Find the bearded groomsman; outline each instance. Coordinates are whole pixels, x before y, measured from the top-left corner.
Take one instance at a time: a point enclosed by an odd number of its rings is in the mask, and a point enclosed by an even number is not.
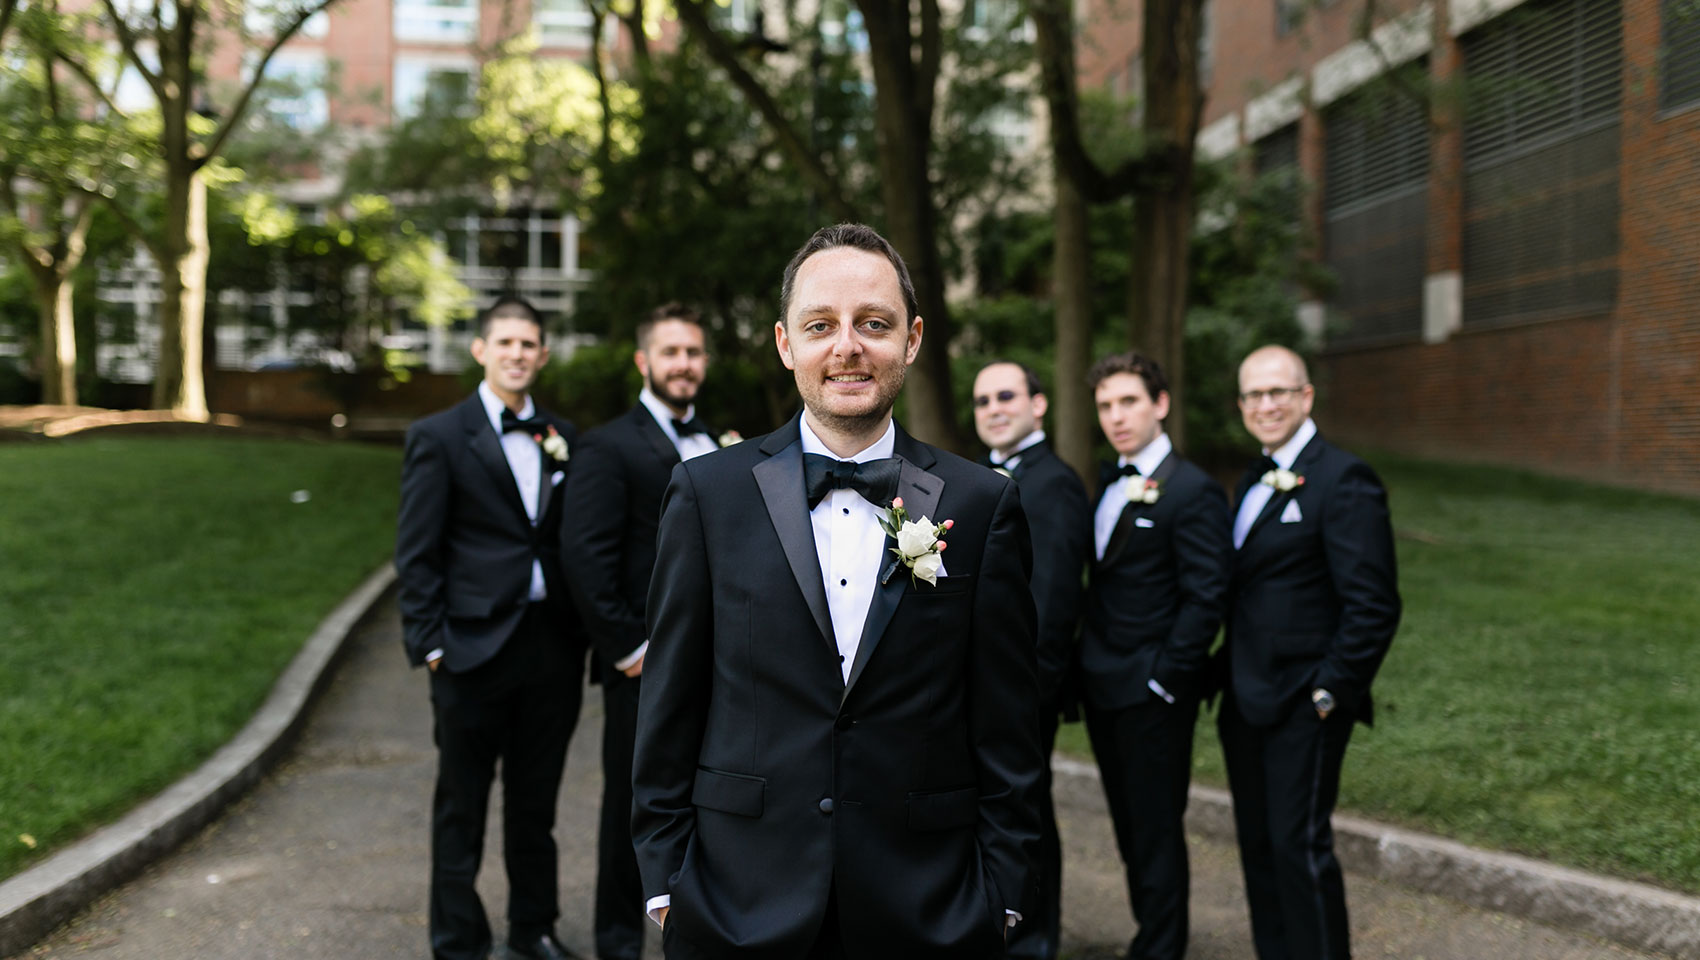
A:
[[[598,662],[605,707],[602,753],[604,784],[599,831],[594,923],[595,949],[600,960],[637,960],[643,949],[642,887],[631,835],[631,766],[641,682],[647,649],[646,598],[656,559],[656,541],[663,495],[674,466],[718,448],[713,432],[696,417],[694,401],[704,379],[707,361],[704,330],[697,312],[673,302],[655,309],[637,328],[637,350],[633,359],[644,383],[636,405],[627,414],[585,434],[578,446],[565,499],[572,522],[561,527],[561,555]]]
[[[551,960],[570,956],[556,938],[558,864],[552,831],[565,754],[580,708],[584,651],[581,631],[559,565],[557,533],[563,513],[556,487],[565,479],[575,434],[574,425],[537,407],[528,391],[549,356],[540,316],[525,300],[504,297],[485,312],[470,352],[486,373],[476,392],[458,406],[415,423],[407,432],[395,556],[405,646],[410,664],[428,666],[439,767],[433,803],[429,932],[435,960],[484,960],[492,950],[492,933],[474,884],[481,862],[490,789],[499,758],[503,784],[503,847],[509,886],[509,950],[513,956]]]
[[[1302,358],[1284,347],[1268,346],[1252,352],[1240,365],[1238,399],[1245,427],[1262,445],[1264,457],[1252,465],[1239,484],[1226,642],[1220,655],[1225,693],[1219,724],[1231,789],[1256,951],[1260,960],[1343,960],[1351,955],[1342,871],[1334,854],[1330,818],[1335,805],[1344,753],[1355,722],[1372,723],[1371,683],[1394,636],[1402,612],[1386,493],[1377,475],[1362,461],[1323,440],[1309,416],[1315,395]]]
[[[780,360],[794,374],[804,411],[774,433],[677,466],[666,494],[649,606],[650,648],[639,713],[633,829],[647,902],[669,958],[982,960],[1002,954],[1006,929],[1022,906],[1036,824],[1032,793],[1039,774],[1029,532],[1013,481],[909,437],[890,416],[908,369],[921,349],[923,323],[906,267],[892,246],[865,225],[844,224],[817,231],[784,271],[775,341]],[[900,508],[908,520],[892,537],[886,527]]]
[[[1010,937],[1008,954],[1012,957],[1052,960],[1057,956],[1060,930],[1061,853],[1052,801],[1049,760],[1062,710],[1065,678],[1074,653],[1085,566],[1091,547],[1091,510],[1080,477],[1052,451],[1041,424],[1049,403],[1037,373],[1023,364],[1001,361],[984,366],[974,380],[972,396],[977,434],[990,449],[985,464],[1013,478],[1020,487],[1031,534],[1034,557],[1031,585],[1038,616],[1037,659],[1040,712],[1040,742],[1045,758],[1037,793],[1041,837],[1035,865],[1037,900]]]
[[[1220,628],[1231,553],[1229,514],[1225,492],[1206,472],[1180,457],[1162,426],[1171,405],[1165,375],[1156,361],[1133,352],[1104,357],[1089,373],[1100,426],[1119,458],[1102,472],[1094,523],[1095,552],[1079,657],[1087,723],[1126,872],[1130,904],[1138,929],[1127,954],[1128,960],[1179,960],[1188,944],[1189,871],[1184,828],[1194,730],[1201,696],[1207,686],[1210,648]]]

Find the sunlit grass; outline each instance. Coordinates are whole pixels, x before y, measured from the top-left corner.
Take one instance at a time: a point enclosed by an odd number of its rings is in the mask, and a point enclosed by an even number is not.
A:
[[[1692,892],[1700,892],[1700,659],[1700,502],[1596,487],[1509,471],[1376,457],[1388,487],[1397,531],[1405,620],[1376,684],[1377,726],[1355,732],[1343,776],[1341,809],[1493,847]],[[1198,782],[1225,784],[1213,716],[1201,720],[1194,765]],[[1090,754],[1082,727],[1068,727],[1059,745],[1080,756]]]
[[[254,439],[155,436],[0,445],[0,877],[11,873],[160,789],[210,755],[247,721],[319,620],[357,583],[386,559],[392,545],[400,451],[369,446]],[[291,502],[297,490],[308,491],[306,502]]]

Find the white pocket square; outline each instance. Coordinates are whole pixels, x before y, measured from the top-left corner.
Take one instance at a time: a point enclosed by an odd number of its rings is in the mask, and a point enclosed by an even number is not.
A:
[[[1155,524],[1153,520],[1147,517],[1137,517],[1135,521],[1136,527],[1147,528],[1151,528],[1155,526]]]
[[[1279,522],[1284,523],[1296,523],[1302,521],[1302,514],[1297,501],[1288,501],[1279,518]]]
[[[552,487],[558,486],[564,479],[564,471],[556,471],[552,473],[550,481]]]

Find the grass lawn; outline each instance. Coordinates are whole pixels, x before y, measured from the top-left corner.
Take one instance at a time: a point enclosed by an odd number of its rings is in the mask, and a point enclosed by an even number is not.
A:
[[[114,436],[53,442],[0,444],[0,785],[0,877],[8,876],[169,784],[220,747],[247,721],[320,619],[392,550],[400,450],[358,445],[225,437]],[[291,502],[297,489],[310,492],[306,503]]]
[[[1462,840],[1690,892],[1700,892],[1700,599],[1700,503],[1488,468],[1443,465],[1386,456],[1372,458],[1390,490],[1405,608],[1403,625],[1376,682],[1377,727],[1357,729],[1347,755],[1340,808]],[[1225,779],[1212,714],[1201,721],[1193,762],[1197,782],[1223,786]],[[1080,756],[1089,754],[1083,727],[1068,726],[1059,747]]]

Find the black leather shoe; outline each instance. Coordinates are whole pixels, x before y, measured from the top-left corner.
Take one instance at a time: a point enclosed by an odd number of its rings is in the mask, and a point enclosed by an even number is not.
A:
[[[539,938],[523,941],[508,940],[508,950],[510,957],[528,958],[532,960],[582,960],[581,956],[564,947],[552,933],[544,933]]]

